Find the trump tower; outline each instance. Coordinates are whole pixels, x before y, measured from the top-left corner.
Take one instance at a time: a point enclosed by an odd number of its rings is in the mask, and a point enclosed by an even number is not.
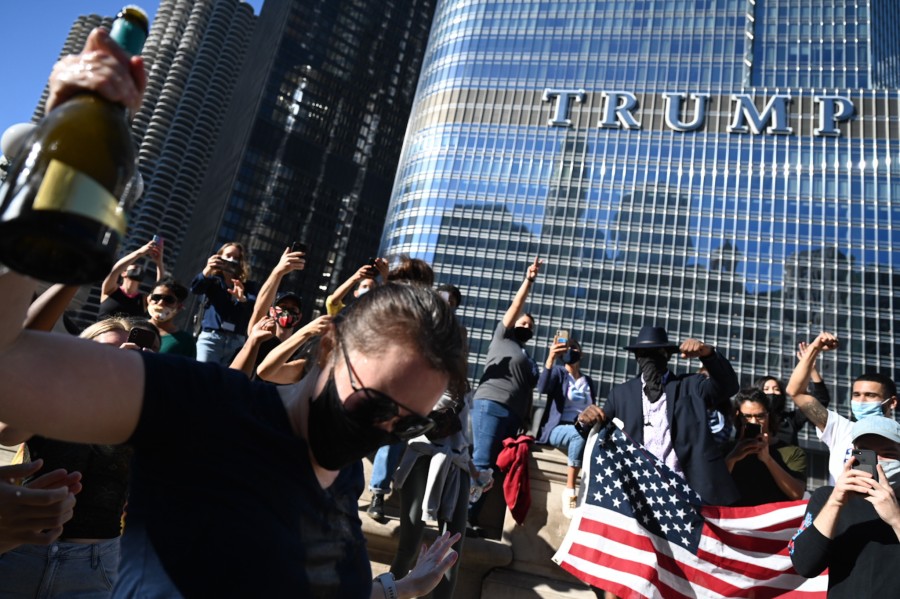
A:
[[[838,335],[842,347],[821,357],[819,365],[839,413],[848,414],[850,385],[855,375],[874,370],[894,376],[899,331],[895,331],[900,249],[900,210],[900,125],[897,87],[900,80],[900,2],[883,0],[608,0],[604,1],[442,0],[437,5],[381,243],[382,253],[406,253],[433,262],[438,280],[459,286],[465,299],[459,313],[469,330],[472,374],[479,377],[491,335],[535,255],[547,262],[526,306],[539,325],[527,351],[542,364],[556,328],[568,329],[584,348],[583,369],[600,382],[600,397],[637,372],[632,356],[622,349],[643,324],[662,324],[676,342],[693,336],[717,347],[730,359],[745,386],[762,374],[788,379],[796,361],[797,344],[827,330]],[[674,359],[669,366],[678,373],[697,370],[700,362]]]

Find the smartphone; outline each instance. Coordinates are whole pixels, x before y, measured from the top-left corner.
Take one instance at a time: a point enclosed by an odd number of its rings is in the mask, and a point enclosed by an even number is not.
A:
[[[761,425],[757,423],[744,423],[743,434],[743,438],[748,439],[754,439],[760,436],[762,433]]]
[[[231,259],[224,257],[220,257],[220,261],[222,262],[221,270],[229,274],[234,275],[238,272],[239,261],[235,259]]]
[[[162,246],[164,242],[163,238],[159,235],[157,234],[152,236],[152,242],[156,244],[158,246]]]
[[[290,251],[293,252],[300,252],[307,253],[307,247],[305,243],[296,241],[292,243]]]
[[[556,330],[555,339],[555,343],[568,343],[569,334],[568,330],[562,329]]]
[[[144,328],[134,327],[129,333],[127,340],[128,343],[132,343],[142,348],[153,348],[157,341],[157,335],[152,331]]]
[[[879,478],[876,466],[877,464],[877,457],[874,451],[861,449],[853,449],[851,452],[851,456],[855,459],[855,463],[851,468],[871,473],[876,481]]]
[[[368,262],[370,267],[377,268],[377,258],[373,257],[369,257],[369,261]]]

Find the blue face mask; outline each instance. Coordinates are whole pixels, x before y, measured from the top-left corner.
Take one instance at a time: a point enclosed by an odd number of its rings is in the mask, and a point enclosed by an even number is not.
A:
[[[871,416],[883,416],[882,406],[890,401],[890,398],[880,403],[856,401],[851,400],[851,411],[858,421]]]

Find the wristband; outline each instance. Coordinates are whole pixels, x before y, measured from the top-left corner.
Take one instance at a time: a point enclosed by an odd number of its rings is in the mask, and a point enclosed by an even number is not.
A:
[[[398,599],[398,593],[394,577],[392,573],[388,572],[378,576],[375,580],[379,582],[383,589],[385,599]]]
[[[536,279],[536,277],[526,277],[526,280],[533,283]]]

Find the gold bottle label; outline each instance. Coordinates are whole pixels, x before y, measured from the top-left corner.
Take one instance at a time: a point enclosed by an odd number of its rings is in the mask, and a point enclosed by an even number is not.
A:
[[[32,206],[33,210],[48,210],[76,214],[83,216],[101,223],[116,231],[120,236],[124,236],[126,231],[126,222],[123,214],[118,208],[118,201],[108,190],[87,175],[58,160],[52,159],[48,166]]]

